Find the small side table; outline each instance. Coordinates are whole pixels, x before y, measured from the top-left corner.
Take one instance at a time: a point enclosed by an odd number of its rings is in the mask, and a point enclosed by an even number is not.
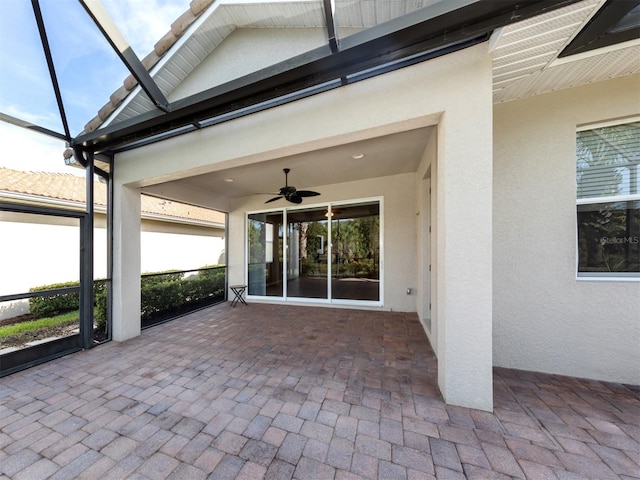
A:
[[[247,305],[243,297],[243,295],[247,287],[246,285],[233,285],[229,287],[232,291],[234,293],[235,297],[232,301],[231,306],[234,308],[239,301],[245,305]]]

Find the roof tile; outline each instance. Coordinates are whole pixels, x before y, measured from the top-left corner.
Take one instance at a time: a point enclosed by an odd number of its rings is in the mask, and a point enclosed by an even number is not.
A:
[[[173,34],[177,37],[181,36],[188,27],[192,24],[196,17],[191,11],[192,10],[188,10],[182,14],[176,21],[171,24],[171,30]]]
[[[124,81],[123,84],[125,88],[129,91],[130,91],[137,85],[137,81],[133,75],[129,75]]]
[[[204,11],[207,7],[213,3],[213,0],[193,0],[190,4],[190,9],[192,13],[196,16],[197,16]]]
[[[172,45],[174,44],[177,39],[176,35],[171,31],[169,31],[155,44],[154,49],[156,53],[161,57],[165,52],[169,50]]]
[[[122,102],[125,99],[129,92],[123,85],[111,95],[110,100],[111,105],[115,108],[117,108]]]
[[[80,203],[84,203],[86,198],[85,185],[85,178],[65,173],[37,172],[27,172],[0,167],[0,192],[19,193],[39,197],[45,202],[49,199],[63,200]],[[221,212],[150,196],[144,194],[141,201],[143,213],[164,216],[167,220],[176,219],[198,221],[221,224],[225,224],[225,215]],[[94,198],[97,205],[106,206],[106,184],[96,181],[94,185]]]

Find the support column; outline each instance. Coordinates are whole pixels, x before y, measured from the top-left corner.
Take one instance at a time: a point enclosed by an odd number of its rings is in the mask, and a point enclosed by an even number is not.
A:
[[[437,285],[438,347],[438,381],[446,403],[489,411],[493,410],[492,337],[492,135],[492,109],[490,63],[486,62],[486,74],[474,78],[475,87],[460,93],[463,99],[445,112],[438,127],[438,150],[436,206],[437,265],[436,276]]]
[[[125,186],[120,184],[114,178],[113,222],[113,251],[112,310],[113,341],[123,341],[140,335],[141,329],[141,248],[140,244],[141,216],[141,198],[139,189]]]

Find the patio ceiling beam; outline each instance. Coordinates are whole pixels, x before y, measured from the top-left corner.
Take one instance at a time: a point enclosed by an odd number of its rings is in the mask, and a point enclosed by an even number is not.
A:
[[[152,137],[160,138],[161,134],[204,120],[264,103],[270,108],[268,102],[307,89],[372,69],[395,63],[397,69],[404,65],[401,60],[430,51],[429,59],[435,57],[439,48],[448,53],[455,44],[468,45],[470,40],[483,38],[497,28],[575,3],[580,0],[534,0],[526,2],[519,0],[448,0],[347,37],[341,41],[340,50],[334,53],[329,46],[319,48],[251,74],[172,103],[170,112],[164,113],[156,111],[147,112],[134,118],[113,124],[76,138],[72,143],[82,149],[104,152]]]
[[[78,0],[81,4],[130,72],[138,82],[141,87],[149,97],[157,108],[165,112],[170,111],[170,104],[158,86],[152,78],[144,66],[103,7],[99,0]]]

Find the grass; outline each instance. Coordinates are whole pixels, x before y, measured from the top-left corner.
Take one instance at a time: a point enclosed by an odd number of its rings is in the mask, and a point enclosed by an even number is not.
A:
[[[42,318],[15,324],[8,325],[0,327],[0,339],[10,337],[18,334],[35,330],[53,327],[67,324],[71,324],[78,321],[78,311],[74,311],[53,317]]]

